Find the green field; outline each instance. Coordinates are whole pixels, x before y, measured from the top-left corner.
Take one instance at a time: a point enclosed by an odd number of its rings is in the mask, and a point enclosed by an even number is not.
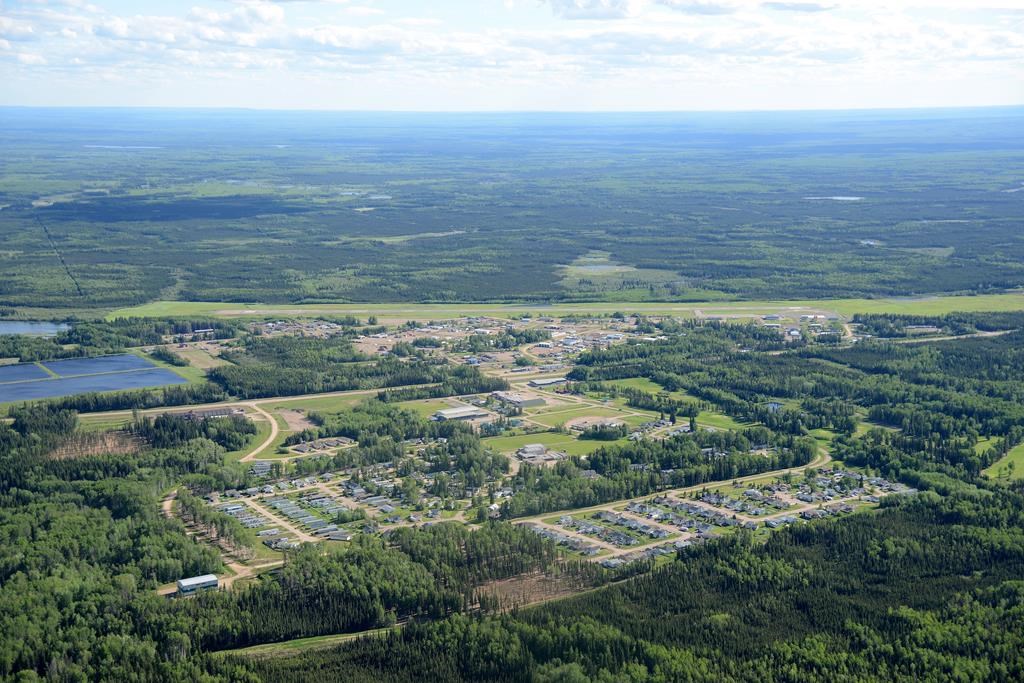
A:
[[[543,444],[550,449],[564,452],[569,455],[585,455],[605,445],[625,443],[625,440],[610,442],[605,442],[589,440],[579,440],[570,435],[548,432],[541,432],[523,435],[495,437],[484,439],[482,444],[502,453],[511,453],[528,444]]]
[[[1003,457],[984,470],[983,474],[993,478],[1002,479],[1010,479],[1014,480],[1024,478],[1024,442],[1014,447]]]
[[[665,389],[653,381],[645,377],[637,377],[635,378],[621,379],[611,380],[603,382],[605,384],[634,389],[657,394]]]
[[[364,400],[369,398],[374,394],[330,396],[295,400],[287,400],[269,404],[261,404],[264,408],[272,411],[281,410],[303,410],[309,412],[341,412]]]
[[[588,406],[566,409],[559,406],[558,409],[547,412],[538,413],[527,416],[532,420],[545,426],[552,427],[577,418],[593,416],[597,417],[618,418],[625,422],[628,416],[621,410],[602,407]]]
[[[240,655],[258,657],[265,657],[280,656],[300,652],[332,647],[337,644],[357,638],[374,635],[384,635],[391,631],[395,630],[400,627],[387,627],[354,633],[330,635],[296,639],[281,642],[223,651],[216,653],[223,655]]]
[[[252,303],[158,301],[138,306],[113,310],[107,316],[108,320],[118,317],[159,317],[201,315],[219,317],[253,317],[338,315],[369,316],[392,320],[414,319],[419,320],[442,319],[473,315],[504,317],[519,317],[526,313],[553,316],[580,314],[604,315],[619,311],[692,318],[698,309],[705,315],[758,316],[771,313],[798,315],[806,311],[833,313],[848,317],[856,313],[907,313],[925,315],[938,315],[953,312],[1011,311],[1024,310],[1024,293],[1012,293],[971,296],[937,296],[917,298],[842,299],[711,302],[685,303],[569,303],[544,306],[521,304],[314,304],[277,305]]]

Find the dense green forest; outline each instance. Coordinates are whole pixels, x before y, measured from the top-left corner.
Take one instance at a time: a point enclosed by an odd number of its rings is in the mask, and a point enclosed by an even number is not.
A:
[[[241,346],[222,355],[233,364],[212,368],[208,374],[210,380],[231,394],[243,398],[254,398],[426,384],[443,386],[441,395],[490,391],[508,387],[503,381],[481,375],[477,368],[451,365],[445,359],[429,357],[419,350],[407,357],[388,356],[380,359],[370,359],[357,352],[348,337],[340,336],[320,339],[285,336],[271,337],[248,336]]]
[[[0,306],[60,309],[107,308],[163,299],[275,303],[331,301],[467,301],[792,299],[992,291],[1024,285],[1024,242],[1015,238],[1022,215],[1016,172],[1024,158],[1020,109],[886,113],[731,114],[485,115],[120,111],[3,110],[0,114],[0,141],[6,170],[0,181],[0,234],[5,235],[0,271]]]
[[[132,428],[149,444],[138,452],[59,459],[52,454],[79,429],[72,401],[16,406],[0,430],[0,678],[14,680],[308,681],[315,677],[357,681],[606,681],[921,680],[1014,681],[1024,674],[1024,483],[990,481],[980,472],[1024,438],[1024,332],[1011,331],[1013,318],[952,316],[932,321],[941,330],[962,324],[1004,334],[911,344],[867,340],[851,346],[781,343],[761,329],[741,324],[660,321],[666,339],[584,353],[568,390],[621,393],[630,402],[700,422],[711,408],[748,423],[740,429],[701,430],[660,440],[608,444],[545,469],[522,463],[516,472],[465,423],[430,421],[390,400],[390,390],[349,408],[309,413],[314,426],[297,439],[344,436],[357,442],[350,448],[297,461],[296,475],[354,467],[353,479],[374,485],[360,470],[391,461],[403,478],[432,474],[431,494],[454,499],[474,488],[477,527],[451,522],[362,536],[339,548],[305,547],[289,553],[287,565],[246,586],[178,601],[162,598],[153,589],[183,576],[224,571],[219,553],[187,536],[182,521],[160,515],[160,500],[171,488],[180,488],[180,513],[240,547],[255,543],[251,531],[200,501],[202,494],[254,485],[246,464],[228,462],[224,454],[255,431],[245,420],[138,419]],[[583,506],[809,463],[824,439],[835,459],[915,486],[919,493],[883,498],[881,509],[793,526],[766,536],[743,533],[683,549],[656,568],[641,562],[617,573],[562,554],[550,541],[508,521],[520,516]],[[236,368],[281,364],[336,376],[337,369],[366,365],[346,341],[251,339],[236,346]],[[527,573],[560,576],[578,595],[532,607],[504,610],[487,585]],[[218,651],[302,637],[367,630],[395,624],[401,629],[310,652],[255,659]],[[647,377],[665,388],[658,394],[608,383],[624,377]],[[511,494],[500,500],[497,520],[485,519],[495,484],[505,475]],[[396,362],[435,367],[416,355]],[[414,457],[403,446],[411,439],[423,445]]]

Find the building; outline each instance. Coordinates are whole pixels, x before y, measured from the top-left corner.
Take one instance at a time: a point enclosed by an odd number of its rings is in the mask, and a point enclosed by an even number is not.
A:
[[[216,575],[209,574],[177,580],[177,588],[179,596],[185,596],[208,590],[214,590],[218,588],[219,582]]]
[[[492,397],[501,402],[515,408],[524,408],[535,407],[545,405],[546,401],[542,398],[538,397],[527,397],[518,393],[503,391],[492,392]]]
[[[539,378],[528,381],[529,386],[537,388],[541,388],[553,386],[566,383],[567,379],[564,377],[558,377],[554,378]]]
[[[177,415],[187,420],[196,421],[224,418],[235,416],[244,416],[244,410],[232,407],[219,407],[208,409],[190,410],[185,413],[177,413]]]
[[[250,472],[255,476],[261,477],[269,475],[271,468],[271,463],[268,461],[255,461],[250,467]]]
[[[481,417],[485,417],[489,414],[480,408],[473,406],[460,406],[460,407],[444,409],[437,411],[432,418],[437,421],[460,420],[469,420]]]
[[[519,456],[525,459],[530,458],[540,458],[546,455],[548,448],[542,444],[528,444],[521,447],[518,452]]]

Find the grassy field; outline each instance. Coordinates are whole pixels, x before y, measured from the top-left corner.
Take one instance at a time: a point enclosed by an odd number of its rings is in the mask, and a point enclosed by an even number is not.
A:
[[[389,627],[354,633],[320,636],[291,640],[279,643],[273,643],[232,650],[222,651],[216,654],[240,655],[258,657],[282,656],[299,652],[332,647],[337,644],[360,637],[375,635],[384,635],[397,627]]]
[[[703,411],[697,416],[696,420],[698,427],[711,427],[723,430],[738,430],[752,425],[738,422],[734,419],[724,414],[715,412]]]
[[[267,405],[263,404],[264,408],[272,411],[283,410],[304,410],[308,412],[341,412],[371,397],[368,393],[367,395],[345,396],[332,396],[295,400],[289,400]]]
[[[526,313],[554,316],[577,314],[609,314],[619,311],[692,317],[699,311],[704,315],[757,316],[770,313],[797,314],[806,311],[833,313],[848,317],[856,313],[905,313],[936,315],[958,311],[971,312],[1024,310],[1024,293],[1013,293],[971,296],[937,296],[917,298],[844,299],[667,303],[568,303],[545,306],[526,304],[300,304],[293,305],[243,304],[221,302],[196,302],[158,301],[138,306],[113,310],[107,316],[108,320],[118,317],[158,317],[199,315],[219,317],[252,317],[338,315],[352,315],[358,317],[376,316],[382,320],[422,320],[451,318],[473,315],[501,317],[519,317]]]
[[[660,385],[645,377],[611,380],[603,382],[605,384],[635,389],[656,394],[665,390]]]
[[[579,418],[592,416],[597,417],[618,418],[624,421],[627,416],[623,414],[623,411],[610,408],[587,406],[576,408],[565,409],[559,406],[560,409],[528,415],[529,419],[546,426],[551,427]]]
[[[1024,478],[1024,442],[1011,449],[1005,456],[994,463],[982,472],[991,478],[1020,479]]]
[[[585,455],[604,445],[615,443],[622,443],[626,441],[606,442],[586,440],[579,440],[570,435],[547,432],[536,433],[524,435],[495,437],[484,439],[483,444],[501,453],[511,453],[528,444],[542,444],[550,449],[564,452],[570,455]]]

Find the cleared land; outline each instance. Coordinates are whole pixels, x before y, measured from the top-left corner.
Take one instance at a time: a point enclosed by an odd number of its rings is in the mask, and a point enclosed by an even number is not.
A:
[[[999,479],[1003,478],[1012,480],[1024,478],[1024,442],[1013,448],[1003,457],[982,472],[990,477]]]
[[[311,304],[295,305],[243,304],[224,302],[200,302],[158,301],[138,306],[116,309],[107,315],[108,320],[120,317],[155,317],[199,315],[221,317],[242,317],[344,315],[362,316],[375,315],[382,322],[389,321],[445,319],[466,316],[512,317],[527,314],[554,316],[610,314],[619,311],[685,317],[738,316],[752,317],[776,313],[831,313],[846,317],[859,313],[907,313],[925,315],[938,315],[954,312],[990,312],[1024,310],[1024,292],[1011,293],[973,296],[936,296],[911,298],[796,300],[672,303],[628,303],[608,302],[552,304],[548,306],[525,304]]]

